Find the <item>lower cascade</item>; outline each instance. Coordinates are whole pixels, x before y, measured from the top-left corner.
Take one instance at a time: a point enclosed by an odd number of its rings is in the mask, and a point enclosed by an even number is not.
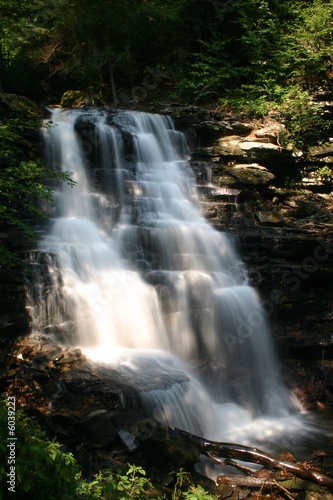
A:
[[[254,422],[259,422],[262,438],[271,438],[271,423],[278,421],[281,429],[297,427],[289,394],[282,384],[263,309],[256,291],[247,284],[247,271],[228,237],[212,228],[200,214],[195,179],[188,162],[189,151],[183,134],[176,131],[169,117],[145,113],[98,110],[55,110],[43,129],[46,159],[50,167],[73,173],[74,188],[66,184],[56,185],[49,226],[33,256],[35,273],[28,299],[34,334],[46,333],[60,343],[78,346],[93,361],[114,366],[135,386],[138,398],[119,397],[124,406],[139,408],[146,414],[166,424],[213,439],[243,439],[254,430]]]

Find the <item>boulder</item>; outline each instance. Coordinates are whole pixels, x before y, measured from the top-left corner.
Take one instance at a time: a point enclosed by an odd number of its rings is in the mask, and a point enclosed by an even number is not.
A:
[[[279,135],[285,131],[285,126],[282,124],[278,123],[274,123],[274,124],[266,126],[257,130],[256,130],[254,134],[256,138],[261,140],[263,141],[266,139],[267,142],[277,145],[279,142]]]
[[[264,167],[256,163],[252,163],[250,164],[236,164],[231,168],[228,169],[228,171],[232,177],[236,178],[237,182],[243,184],[252,184],[250,185],[266,184],[271,181],[276,177],[271,173]],[[218,183],[221,185],[221,178]]]
[[[279,226],[283,225],[283,219],[280,213],[274,210],[275,211],[257,211],[256,216],[261,225],[268,225]]]
[[[254,126],[252,123],[248,123],[244,122],[234,121],[229,124],[229,130],[230,128],[232,134],[238,134],[242,136],[245,136],[249,134],[254,130]]]
[[[46,111],[44,107],[39,107],[35,102],[30,100],[25,97],[14,94],[0,93],[0,114],[2,117],[11,118],[21,117],[28,118],[38,118],[46,116]]]
[[[253,141],[251,139],[246,141],[240,141],[238,145],[239,145],[240,149],[246,152],[247,156],[250,158],[262,158],[264,159],[271,158],[272,154],[280,153],[280,149],[281,149],[278,145],[269,143]]]
[[[311,147],[309,150],[311,155],[315,158],[321,158],[332,157],[333,155],[333,144],[329,144],[331,145],[324,145]],[[332,161],[331,159],[328,161]]]
[[[95,105],[95,101],[93,97],[84,91],[76,90],[68,90],[62,95],[60,103],[63,108],[82,108]]]

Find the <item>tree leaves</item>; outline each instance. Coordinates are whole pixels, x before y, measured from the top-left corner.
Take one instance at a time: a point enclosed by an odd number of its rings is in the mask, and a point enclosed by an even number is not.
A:
[[[22,231],[26,240],[33,240],[35,235],[30,222],[30,217],[45,219],[47,214],[39,207],[39,202],[43,201],[48,204],[52,201],[52,188],[49,183],[50,179],[66,182],[72,187],[76,184],[71,180],[71,174],[66,172],[54,171],[47,169],[38,155],[38,132],[41,124],[39,120],[26,120],[15,118],[10,118],[5,122],[0,120],[0,223],[14,227]],[[12,265],[17,264],[17,260],[10,250],[1,243],[0,248],[0,259],[2,264]]]

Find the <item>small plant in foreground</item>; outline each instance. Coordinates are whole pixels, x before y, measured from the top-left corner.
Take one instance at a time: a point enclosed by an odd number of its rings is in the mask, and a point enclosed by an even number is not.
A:
[[[152,484],[146,477],[146,472],[139,466],[128,464],[129,469],[125,472],[121,469],[119,469],[115,472],[108,470],[103,471],[96,475],[94,480],[88,483],[83,481],[79,484],[77,491],[77,498],[82,498],[98,500],[98,499],[115,498],[119,500],[125,500],[134,498],[141,499],[149,498],[148,490],[153,488]]]
[[[60,444],[47,438],[37,422],[33,419],[24,415],[21,410],[17,410],[15,416],[15,431],[16,443],[15,466],[15,495],[19,498],[28,498],[33,494],[34,499],[39,500],[45,499],[45,492],[48,491],[48,499],[56,500],[66,494],[74,494],[76,483],[79,477],[79,469],[72,454],[62,451]],[[7,491],[7,478],[9,462],[8,450],[5,438],[0,445],[0,456],[1,460],[0,473],[0,482],[4,495]],[[0,436],[8,436],[8,411],[6,402],[0,402]],[[0,500],[2,495],[0,490]]]
[[[182,471],[184,469],[180,469],[176,476],[176,482],[172,496],[172,500],[178,500],[182,499],[191,500],[216,500],[220,497],[210,494],[209,492],[205,491],[203,487],[199,485],[195,485],[191,484],[191,477],[190,473]],[[187,490],[183,491],[184,488],[187,488]]]
[[[15,415],[15,435],[17,439],[15,462],[15,495],[20,499],[30,498],[32,494],[35,500],[44,500],[46,491],[48,500],[103,500],[108,499],[127,500],[131,499],[146,500],[150,499],[165,500],[171,497],[164,495],[156,498],[153,493],[153,486],[144,469],[137,465],[128,464],[125,469],[109,470],[104,470],[98,473],[91,482],[82,479],[80,469],[72,453],[63,451],[61,445],[57,442],[48,438],[34,418],[27,417],[22,410],[17,409]],[[201,486],[192,484],[190,474],[181,469],[176,474],[176,482],[172,494],[172,500],[215,500],[219,498],[205,491]],[[6,483],[8,476],[8,449],[4,443],[0,444],[0,480],[0,500],[6,497],[7,488]],[[0,435],[5,436],[8,432],[8,409],[6,401],[0,401]]]

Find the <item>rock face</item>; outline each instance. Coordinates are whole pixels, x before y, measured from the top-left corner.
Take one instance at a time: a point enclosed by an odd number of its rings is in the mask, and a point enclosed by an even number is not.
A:
[[[267,318],[280,353],[284,358],[331,359],[333,354],[333,288],[332,284],[333,264],[333,196],[331,192],[333,175],[331,170],[332,152],[330,146],[311,148],[310,154],[296,153],[280,147],[279,136],[284,126],[272,123],[253,129],[245,123],[243,127],[231,117],[223,119],[222,126],[216,126],[215,134],[207,142],[208,132],[213,126],[211,122],[195,123],[188,127],[187,132],[193,144],[192,165],[197,178],[203,212],[215,228],[230,234],[249,270],[249,282],[258,289],[267,312]],[[237,123],[237,136],[234,124]]]
[[[23,270],[18,270],[0,269],[0,322],[1,340],[3,341],[9,338],[15,338],[18,334],[29,334],[29,317],[25,308],[26,303],[25,275]]]

